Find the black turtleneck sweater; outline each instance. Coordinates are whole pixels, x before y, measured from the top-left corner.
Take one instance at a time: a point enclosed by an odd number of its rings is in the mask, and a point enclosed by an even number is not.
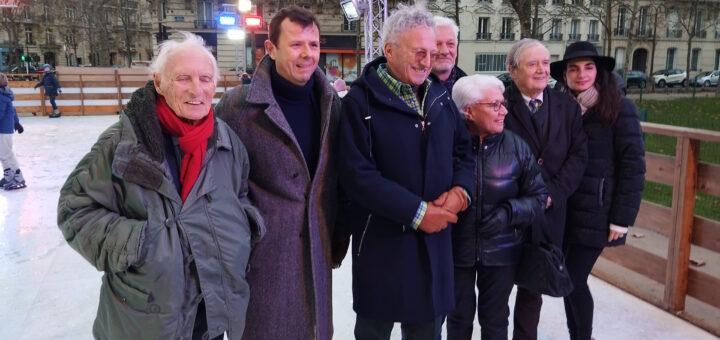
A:
[[[274,62],[271,67],[271,83],[273,94],[293,132],[300,147],[312,179],[316,169],[319,152],[321,127],[320,129],[320,111],[317,104],[318,100],[314,97],[314,80],[313,76],[304,86],[298,86],[291,83],[278,74]]]

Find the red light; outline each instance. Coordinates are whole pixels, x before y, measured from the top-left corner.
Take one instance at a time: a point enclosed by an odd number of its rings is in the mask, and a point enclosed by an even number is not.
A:
[[[263,26],[263,21],[262,17],[258,16],[245,16],[244,19],[245,27],[248,29],[257,29]]]

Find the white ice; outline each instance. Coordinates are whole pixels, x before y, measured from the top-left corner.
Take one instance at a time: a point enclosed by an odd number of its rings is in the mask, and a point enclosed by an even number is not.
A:
[[[15,136],[15,151],[28,184],[26,189],[10,192],[0,191],[0,339],[91,339],[91,329],[97,306],[101,274],[67,245],[56,223],[56,208],[60,187],[76,164],[89,150],[100,132],[117,120],[118,116],[99,116],[95,117],[63,117],[57,120],[44,117],[22,117],[25,133]],[[599,339],[714,339],[715,337],[687,322],[630,295],[592,276],[589,282],[595,298],[594,338]],[[335,339],[352,339],[354,319],[352,308],[351,277],[350,264],[348,260],[334,275],[333,301],[334,301]],[[562,299],[545,298],[539,331],[541,339],[568,339]],[[399,327],[395,327],[392,339],[399,339]],[[480,339],[477,322],[473,339]]]

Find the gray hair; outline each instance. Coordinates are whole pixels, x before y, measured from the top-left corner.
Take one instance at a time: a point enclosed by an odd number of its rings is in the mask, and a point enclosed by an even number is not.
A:
[[[181,51],[192,50],[198,50],[204,52],[212,64],[214,73],[213,74],[213,79],[216,84],[219,77],[219,71],[216,59],[206,45],[204,40],[199,36],[189,32],[183,31],[177,32],[182,35],[182,39],[179,41],[170,39],[163,42],[158,46],[159,52],[157,56],[153,60],[150,66],[149,66],[151,74],[158,74],[164,77],[164,72],[171,55]]]
[[[381,37],[381,46],[384,46],[388,43],[396,43],[399,35],[417,26],[425,26],[434,30],[435,22],[431,13],[426,8],[424,1],[418,1],[412,6],[399,4],[397,9],[388,17],[383,26]]]
[[[527,49],[534,47],[541,46],[548,50],[541,42],[535,39],[528,38],[524,38],[512,45],[507,55],[506,64],[509,72],[510,67],[516,68],[518,66],[520,57]]]
[[[453,31],[455,36],[457,37],[459,32],[459,28],[455,21],[449,18],[441,16],[434,16],[435,25],[436,29],[438,27],[450,27]]]
[[[504,92],[505,88],[502,82],[497,77],[489,75],[475,74],[476,75],[464,76],[457,80],[454,85],[452,91],[452,98],[455,104],[464,116],[464,109],[480,100],[482,100],[486,91],[493,88],[500,90],[500,92]]]

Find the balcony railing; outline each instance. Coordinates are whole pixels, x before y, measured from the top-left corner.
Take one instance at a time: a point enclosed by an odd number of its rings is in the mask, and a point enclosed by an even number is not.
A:
[[[476,40],[491,40],[491,33],[483,32],[477,32],[476,35]]]
[[[622,28],[615,28],[613,31],[614,36],[626,37],[628,35],[628,31],[626,27],[625,29],[624,27]]]
[[[549,36],[549,40],[552,41],[561,41],[563,38],[563,34],[561,33],[550,33]]]
[[[581,35],[579,34],[574,34],[572,33],[568,35],[568,40],[579,40],[581,39]]]
[[[642,28],[644,29],[638,29],[637,32],[637,37],[640,38],[646,38],[651,36],[651,30],[647,28]]]
[[[544,39],[544,34],[538,34],[529,36],[531,38],[536,40],[543,41]],[[521,39],[526,38],[527,38],[527,36],[521,35]]]
[[[667,32],[667,38],[682,38],[682,30],[678,29],[668,29]]]
[[[716,31],[715,34],[715,39],[720,39],[720,31]]]
[[[195,28],[200,29],[215,29],[217,25],[215,20],[195,20],[194,22]]]
[[[599,41],[600,34],[588,34],[588,41],[596,42]]]
[[[500,35],[500,40],[515,40],[515,33],[510,33],[502,32]]]

